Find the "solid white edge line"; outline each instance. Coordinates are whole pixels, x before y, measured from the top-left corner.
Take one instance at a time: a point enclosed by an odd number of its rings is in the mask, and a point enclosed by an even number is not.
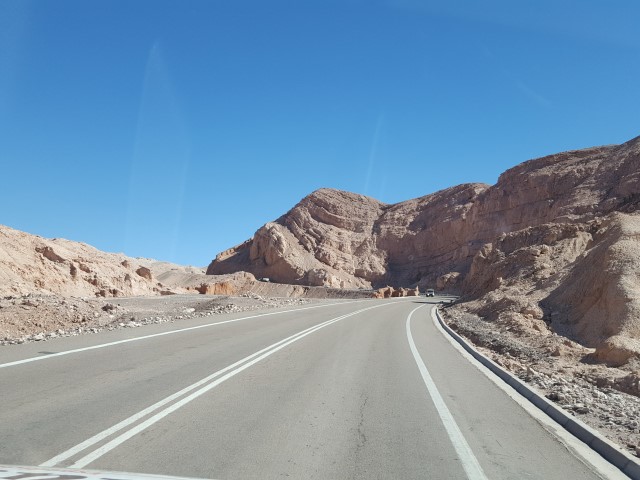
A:
[[[28,363],[45,360],[61,356],[97,349],[157,337],[179,333],[204,328],[230,323],[283,313],[289,313],[302,311],[310,309],[321,308],[338,305],[344,305],[369,300],[367,299],[339,303],[335,303],[305,307],[295,309],[280,311],[276,311],[228,320],[189,327],[127,339],[115,341],[97,345],[75,349],[19,360],[2,364],[0,364],[0,368],[4,368],[18,365]]]
[[[296,333],[242,359],[222,369],[146,408],[111,427],[97,434],[41,464],[40,467],[53,467],[132,424],[165,405],[227,372],[260,355],[269,355],[298,339],[330,324],[361,312],[390,304],[384,303],[362,309],[325,321]],[[225,376],[223,380],[208,388],[208,390],[230,377]],[[82,468],[76,464],[72,468]],[[239,368],[232,376],[241,371]]]
[[[428,392],[437,411],[465,472],[467,476],[470,480],[488,480],[474,454],[459,428],[436,386],[428,370],[417,349],[411,333],[411,320],[413,313],[425,305],[421,305],[410,312],[406,321],[406,332],[409,345]]]
[[[568,451],[589,468],[594,469],[594,473],[608,480],[629,480],[629,477],[625,475],[616,467],[596,453],[589,447],[570,433],[533,404],[477,360],[443,329],[436,317],[437,306],[433,305],[431,312],[431,318],[437,329],[462,356],[481,372],[509,397],[521,407],[545,430],[559,441]]]

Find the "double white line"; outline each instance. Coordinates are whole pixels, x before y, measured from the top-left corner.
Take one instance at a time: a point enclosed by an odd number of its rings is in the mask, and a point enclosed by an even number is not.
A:
[[[385,303],[361,309],[329,320],[301,331],[248,356],[202,379],[150,406],[43,463],[40,467],[51,467],[58,466],[82,452],[134,424],[132,428],[126,430],[111,440],[75,461],[70,467],[75,468],[82,468],[104,455],[132,437],[148,428],[168,415],[246,369],[293,343],[327,326],[349,317],[368,310],[391,304]],[[140,423],[135,423],[168,404],[171,404]]]
[[[132,342],[136,342],[152,338],[178,334],[189,331],[212,327],[224,324],[239,322],[257,318],[277,315],[285,313],[295,313],[306,310],[330,307],[336,305],[334,302],[329,304],[318,305],[286,310],[280,310],[237,318],[183,328],[176,329],[163,332],[134,337],[116,341],[48,354],[0,364],[0,369],[40,361],[49,360],[56,357],[105,348]],[[342,305],[363,301],[363,299],[339,303]]]

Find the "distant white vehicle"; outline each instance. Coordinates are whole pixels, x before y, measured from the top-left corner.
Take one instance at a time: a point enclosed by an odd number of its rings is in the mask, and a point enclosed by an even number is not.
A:
[[[435,296],[435,292],[434,289],[427,289],[426,292],[426,296],[429,297],[433,297]]]
[[[259,281],[264,282],[265,282],[269,283],[270,281],[270,279],[266,277],[262,277],[264,278],[260,278]]]

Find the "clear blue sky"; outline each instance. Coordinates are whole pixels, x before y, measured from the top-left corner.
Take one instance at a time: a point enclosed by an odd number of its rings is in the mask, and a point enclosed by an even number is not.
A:
[[[32,233],[87,242],[103,250],[206,266],[217,252],[248,239],[259,226],[280,216],[308,193],[323,186],[366,194],[388,203],[421,196],[455,184],[479,181],[493,184],[502,171],[525,160],[559,151],[622,142],[640,135],[640,3],[635,0],[492,0],[460,2],[416,0],[169,1],[3,0],[0,4],[0,223]]]

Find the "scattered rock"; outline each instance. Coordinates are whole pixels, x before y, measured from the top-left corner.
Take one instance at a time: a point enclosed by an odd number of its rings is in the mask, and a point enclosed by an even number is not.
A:
[[[102,306],[102,310],[107,311],[105,312],[110,312],[117,309],[118,308],[117,305],[115,305],[111,303],[106,303],[106,304]]]

